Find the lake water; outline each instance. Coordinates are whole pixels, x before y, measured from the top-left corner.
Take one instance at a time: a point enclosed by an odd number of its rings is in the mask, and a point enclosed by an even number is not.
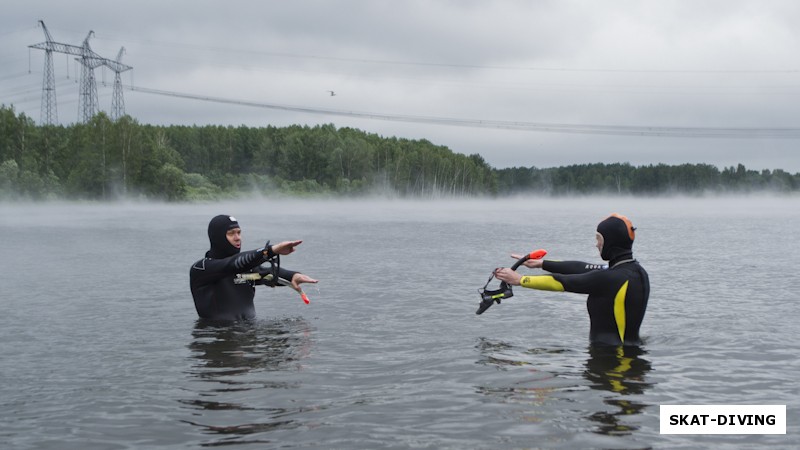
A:
[[[2,237],[0,341],[0,447],[27,449],[197,448],[230,445],[236,448],[495,448],[797,448],[800,444],[800,324],[800,237],[800,197],[681,199],[516,199],[414,202],[399,200],[339,201],[262,199],[214,204],[0,204],[0,233]],[[508,254],[545,247],[553,258],[598,261],[594,238],[596,223],[612,211],[627,214],[638,228],[635,255],[651,275],[652,293],[642,332],[646,345],[624,354],[596,351],[588,346],[588,320],[584,295],[515,289],[515,297],[477,317],[478,291],[495,267],[514,263]],[[239,218],[246,250],[262,246],[265,240],[304,239],[297,253],[283,258],[282,264],[321,280],[306,290],[312,302],[306,306],[292,290],[260,287],[256,294],[257,321],[218,328],[198,322],[188,287],[188,268],[207,251],[207,220],[222,212]],[[787,435],[660,435],[659,408],[663,404],[787,404]]]

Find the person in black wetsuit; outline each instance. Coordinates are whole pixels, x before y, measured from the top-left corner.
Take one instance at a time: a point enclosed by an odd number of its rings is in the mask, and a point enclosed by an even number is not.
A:
[[[639,331],[648,302],[650,286],[647,271],[633,258],[632,247],[635,236],[635,229],[627,217],[612,213],[597,226],[597,246],[603,260],[608,261],[608,265],[599,265],[575,261],[527,260],[525,266],[531,268],[541,268],[552,275],[523,276],[508,268],[497,269],[494,276],[507,283],[540,290],[563,291],[588,294],[587,307],[590,318],[590,340],[592,344],[619,345],[641,345]]]
[[[300,291],[300,283],[316,283],[317,281],[301,273],[292,271],[279,267],[271,279],[248,279],[244,275],[271,272],[272,266],[261,268],[262,264],[273,262],[278,256],[291,254],[302,241],[287,241],[250,251],[241,252],[241,230],[238,222],[234,217],[226,215],[218,215],[211,220],[208,227],[210,249],[203,258],[192,265],[190,271],[190,286],[198,316],[205,319],[232,321],[254,318],[256,314],[254,305],[255,285],[264,284],[271,286],[281,285],[275,276],[291,284],[294,289]]]

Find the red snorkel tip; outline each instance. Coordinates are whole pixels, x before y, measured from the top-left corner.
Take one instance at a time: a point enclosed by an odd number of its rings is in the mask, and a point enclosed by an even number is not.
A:
[[[529,254],[529,259],[534,259],[534,260],[543,258],[547,253],[547,251],[543,249],[539,249],[534,251]]]

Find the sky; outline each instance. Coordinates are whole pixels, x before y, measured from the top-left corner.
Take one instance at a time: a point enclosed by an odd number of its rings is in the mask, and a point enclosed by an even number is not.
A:
[[[117,1],[3,1],[0,23],[0,102],[40,122],[44,51],[27,47],[46,41],[38,21],[42,19],[55,42],[80,46],[91,29],[90,46],[99,55],[113,60],[124,46],[122,62],[134,68],[122,73],[126,113],[145,124],[278,126],[334,124],[388,137],[424,139],[462,154],[480,154],[492,167],[548,167],[587,163],[674,164],[711,164],[722,168],[742,164],[751,169],[800,170],[800,3],[793,0],[526,0],[403,0]],[[77,123],[80,68],[72,55],[54,55],[58,123]],[[100,109],[110,111],[114,72],[96,68]]]

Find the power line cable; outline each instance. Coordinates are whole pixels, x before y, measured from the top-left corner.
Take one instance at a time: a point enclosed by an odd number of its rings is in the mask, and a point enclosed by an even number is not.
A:
[[[796,127],[682,127],[584,124],[550,123],[515,121],[506,121],[391,114],[340,110],[276,104],[223,98],[155,89],[138,86],[125,88],[132,91],[192,100],[312,114],[319,114],[377,120],[475,128],[489,128],[555,133],[651,137],[729,138],[738,139],[759,139],[763,138],[782,139],[800,139],[800,128]]]
[[[215,46],[201,45],[194,43],[186,43],[130,39],[125,37],[124,42],[128,44],[135,43],[160,47],[171,47],[232,54],[256,55],[296,59],[305,59],[377,65],[412,66],[513,71],[544,72],[634,73],[639,74],[651,73],[656,74],[794,74],[800,73],[800,68],[768,69],[703,69],[691,68],[669,69],[637,69],[590,67],[561,67],[501,65],[460,63],[449,63],[401,60],[359,58],[300,53],[253,50]],[[106,40],[119,42],[123,39],[96,36],[97,41]]]

